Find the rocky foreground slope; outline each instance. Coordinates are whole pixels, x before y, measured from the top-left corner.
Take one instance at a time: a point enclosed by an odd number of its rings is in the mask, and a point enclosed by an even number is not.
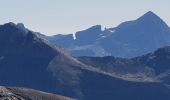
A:
[[[14,88],[10,87],[6,87],[0,86],[0,100],[73,100],[73,99],[66,97],[58,95],[48,93],[35,90],[31,89],[21,88],[16,88],[16,87]]]

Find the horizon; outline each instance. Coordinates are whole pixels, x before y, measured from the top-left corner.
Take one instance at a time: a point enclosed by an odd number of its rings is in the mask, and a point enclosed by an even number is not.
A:
[[[1,3],[1,5],[2,9],[0,10],[2,13],[0,23],[2,24],[10,22],[18,23],[22,23],[28,28],[34,31],[39,32],[46,35],[67,34],[69,34],[73,33],[73,34],[78,31],[83,30],[95,25],[101,25],[104,27],[108,28],[115,27],[122,23],[123,22],[137,19],[138,18],[147,12],[150,11],[154,12],[157,15],[164,21],[166,22],[169,27],[170,24],[170,15],[167,11],[169,7],[170,1],[165,1],[163,2],[159,0],[160,1],[134,1],[136,0],[125,1],[122,5],[122,1],[110,0],[105,0],[99,1],[95,0],[91,1],[90,0],[84,1],[77,0],[71,1],[67,1],[63,0],[63,1],[58,0],[54,1],[55,0],[49,1],[42,1],[38,0],[36,1],[32,0],[28,1],[16,0],[20,2],[6,0]]]

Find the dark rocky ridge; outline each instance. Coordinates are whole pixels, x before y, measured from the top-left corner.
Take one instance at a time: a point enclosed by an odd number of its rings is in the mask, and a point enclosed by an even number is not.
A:
[[[154,52],[145,55],[130,59],[122,58],[110,57],[112,56],[104,57],[79,57],[78,59],[82,62],[88,65],[93,65],[91,66],[96,67],[110,73],[113,73],[120,74],[128,76],[130,74],[132,74],[132,77],[140,75],[138,76],[140,77],[134,77],[137,78],[146,79],[149,77],[152,79],[156,79],[161,81],[165,81],[163,83],[169,84],[170,82],[168,79],[169,76],[170,78],[170,46],[168,46],[166,47],[160,48]]]
[[[66,66],[72,66],[76,65],[77,61],[76,63],[71,56],[64,50],[52,45],[47,41],[41,38],[35,33],[31,31],[25,32],[12,23],[8,23],[0,26],[0,81],[1,79],[0,84],[6,86],[11,86],[26,87],[56,93],[60,93],[66,95],[71,96],[75,96],[74,92],[70,89],[67,89],[61,90],[60,85],[62,85],[53,75],[52,70],[48,68],[49,63],[56,57],[58,56],[59,58],[56,60],[60,62],[60,57],[67,58],[69,58],[71,62],[64,63],[66,62],[59,63],[61,64],[56,67],[60,67],[63,63]],[[67,93],[65,94],[65,91],[69,91],[67,95]]]

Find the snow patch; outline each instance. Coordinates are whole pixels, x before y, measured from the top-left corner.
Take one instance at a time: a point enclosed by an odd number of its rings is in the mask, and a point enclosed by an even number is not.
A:
[[[102,34],[100,37],[101,38],[95,39],[98,40],[108,37]]]
[[[117,30],[108,30],[112,33],[113,33]]]
[[[102,36],[102,38],[105,38],[107,36]]]
[[[76,33],[75,33],[73,34],[72,35],[74,40],[76,40]]]
[[[105,26],[101,26],[101,31],[105,31],[106,29],[106,27]]]

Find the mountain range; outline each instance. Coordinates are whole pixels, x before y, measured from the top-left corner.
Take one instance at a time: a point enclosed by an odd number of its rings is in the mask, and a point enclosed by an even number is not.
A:
[[[131,58],[121,58],[109,56],[103,57],[73,57],[70,53],[47,40],[46,36],[40,34],[32,31],[24,27],[23,24],[6,23],[8,24],[0,25],[0,85],[5,86],[23,87],[30,88],[61,95],[79,100],[120,100],[169,100],[170,98],[170,72],[170,48],[169,46],[161,48],[152,53],[149,53],[142,56]],[[98,29],[94,30],[98,32]]]
[[[168,14],[168,9],[170,10],[170,0],[98,0],[0,0],[0,100],[170,100],[170,12]]]
[[[131,21],[124,22],[117,26],[118,27],[110,28],[105,28],[103,31],[101,25],[97,25],[89,28],[85,30],[76,32],[74,38],[74,34],[63,35],[61,34],[53,36],[47,37],[48,40],[69,51],[74,56],[91,56],[96,57],[111,56],[127,58],[131,58],[143,55],[154,51],[158,49],[159,48],[170,45],[170,29],[169,27],[161,18],[151,11],[147,12],[147,13],[135,20]]]

